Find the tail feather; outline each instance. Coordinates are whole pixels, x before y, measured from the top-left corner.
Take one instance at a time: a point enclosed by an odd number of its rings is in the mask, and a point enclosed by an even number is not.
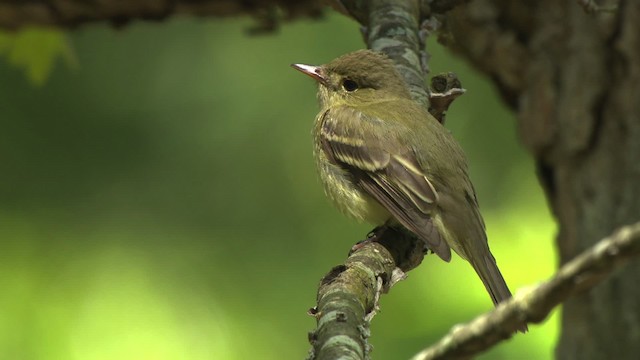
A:
[[[495,259],[489,251],[482,258],[482,264],[472,264],[477,274],[478,274],[491,297],[494,304],[496,306],[501,302],[505,301],[512,297],[512,295],[496,263]],[[517,330],[523,333],[528,331],[526,324]]]
[[[481,279],[484,285],[491,297],[493,302],[496,306],[501,302],[509,299],[512,295],[497,265],[494,257],[489,253],[482,257],[481,261],[485,262],[480,266],[474,266],[474,268]]]

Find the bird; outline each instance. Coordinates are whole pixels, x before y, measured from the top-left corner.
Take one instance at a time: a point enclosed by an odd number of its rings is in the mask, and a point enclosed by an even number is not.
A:
[[[449,131],[420,104],[414,100],[402,76],[397,72],[393,61],[383,53],[371,50],[359,50],[339,57],[323,65],[292,64],[291,66],[317,81],[320,109],[313,126],[314,156],[320,178],[327,196],[342,213],[357,220],[400,229],[422,240],[431,251],[448,263],[451,259],[451,250],[470,263],[484,285],[495,306],[510,298],[511,293],[489,248],[484,222],[479,209],[476,193],[470,179],[466,157],[461,147]]]

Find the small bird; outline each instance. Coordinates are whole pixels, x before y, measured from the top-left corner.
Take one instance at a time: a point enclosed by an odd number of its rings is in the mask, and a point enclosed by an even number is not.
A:
[[[396,70],[392,61],[384,54],[369,50],[360,50],[340,57],[322,66],[291,64],[294,68],[315,79],[319,84],[318,96],[321,109],[315,120],[313,131],[314,153],[320,177],[327,195],[344,214],[360,221],[397,228],[403,228],[426,243],[427,247],[445,261],[450,262],[452,249],[460,256],[470,262],[484,284],[495,305],[512,296],[490,251],[474,188],[469,178],[467,162],[462,149],[447,129],[412,98],[404,80]]]

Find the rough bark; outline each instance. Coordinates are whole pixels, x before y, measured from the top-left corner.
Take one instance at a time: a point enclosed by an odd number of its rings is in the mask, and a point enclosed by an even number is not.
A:
[[[533,1],[511,2],[499,0],[478,0],[456,10],[448,23],[451,33],[448,44],[491,76],[509,105],[517,112],[521,139],[535,157],[540,179],[559,224],[557,242],[562,265],[619,226],[637,221],[640,216],[640,39],[640,1],[620,1],[617,12],[589,14],[574,1]],[[558,359],[635,359],[640,350],[640,265],[636,262],[594,289],[565,303],[562,315],[562,331],[556,354]]]

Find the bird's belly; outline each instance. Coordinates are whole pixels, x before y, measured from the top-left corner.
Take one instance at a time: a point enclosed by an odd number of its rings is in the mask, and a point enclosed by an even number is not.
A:
[[[353,183],[352,177],[348,172],[336,165],[330,163],[319,161],[318,168],[325,192],[335,206],[344,214],[361,222],[367,222],[376,225],[380,225],[386,222],[391,216],[388,211],[359,187]]]

